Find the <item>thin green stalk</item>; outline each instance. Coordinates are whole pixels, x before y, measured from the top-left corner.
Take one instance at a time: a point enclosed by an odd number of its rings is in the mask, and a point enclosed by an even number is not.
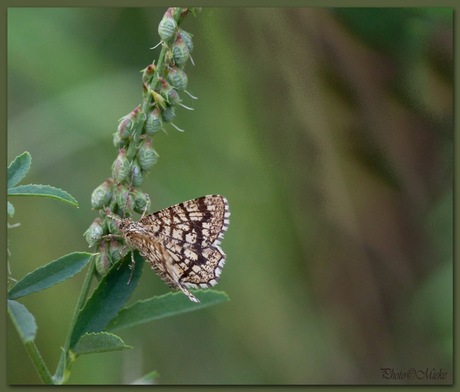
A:
[[[29,341],[25,343],[25,348],[31,359],[33,364],[39,375],[41,379],[44,384],[54,384],[52,377],[48,369],[45,364],[41,355],[34,341]]]
[[[165,67],[165,59],[168,48],[166,45],[162,45],[162,49],[159,56],[157,66],[156,75],[152,79],[152,83],[151,88],[154,89],[157,87],[158,81],[158,77],[162,75]],[[144,108],[147,109],[148,107]]]

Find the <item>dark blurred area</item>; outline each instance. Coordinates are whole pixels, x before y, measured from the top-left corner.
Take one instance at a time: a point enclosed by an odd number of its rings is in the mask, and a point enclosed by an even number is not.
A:
[[[228,197],[232,214],[229,228],[222,245],[228,256],[218,289],[229,293],[229,303],[123,331],[122,338],[135,348],[128,352],[80,357],[73,369],[70,384],[128,384],[151,370],[159,371],[159,384],[451,384],[453,377],[453,10],[448,8],[328,8],[204,8],[196,18],[188,15],[182,27],[194,35],[193,65],[187,65],[190,92],[200,99],[182,98],[195,111],[178,110],[175,122],[186,132],[180,133],[170,126],[154,140],[160,158],[142,187],[152,198],[152,211],[204,194],[219,193]],[[10,223],[22,223],[20,227],[8,230],[11,273],[17,280],[30,271],[69,252],[88,249],[82,235],[96,215],[90,208],[91,191],[110,176],[110,167],[117,154],[111,140],[119,119],[141,102],[141,70],[158,57],[159,49],[149,50],[160,40],[156,31],[165,9],[9,8],[8,13],[8,161],[27,149],[32,155],[32,170],[23,183],[46,183],[69,191],[80,203],[79,210],[53,200],[10,198],[17,211]],[[38,346],[51,370],[57,363],[82,282],[83,275],[22,301],[38,319]],[[8,383],[31,384],[40,382],[13,327],[8,323]],[[169,291],[167,287],[146,268],[133,301]],[[415,368],[419,377],[389,380],[383,376],[382,367],[403,373]],[[428,373],[441,370],[448,375],[442,380],[429,378]]]

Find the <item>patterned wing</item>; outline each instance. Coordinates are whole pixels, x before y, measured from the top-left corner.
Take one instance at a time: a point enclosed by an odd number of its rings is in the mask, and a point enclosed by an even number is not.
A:
[[[164,244],[172,261],[172,266],[181,283],[188,287],[197,288],[207,288],[216,285],[219,279],[225,260],[225,255],[218,245],[212,245],[204,248],[193,246],[185,246],[182,244],[172,241]]]
[[[218,245],[228,227],[230,214],[227,200],[223,196],[217,195],[209,195],[184,202],[156,212],[141,219],[138,223],[144,226],[151,226],[151,230],[163,239],[171,239],[181,243],[185,243],[201,247],[205,247],[211,245]]]
[[[153,238],[154,247],[146,252],[141,252],[162,279],[172,287],[179,287],[192,301],[199,302],[185,287],[204,288],[214,286],[219,279],[225,260],[225,255],[219,246],[224,233],[228,227],[230,214],[227,201],[224,197],[217,195],[208,195],[172,206],[145,217],[138,222],[139,231],[150,233]]]
[[[148,246],[142,247],[139,251],[140,253],[155,271],[158,276],[172,288],[178,288],[184,292],[191,301],[196,302],[201,302],[181,283],[180,279],[181,269],[171,256],[170,252],[160,243],[156,241],[150,241]]]

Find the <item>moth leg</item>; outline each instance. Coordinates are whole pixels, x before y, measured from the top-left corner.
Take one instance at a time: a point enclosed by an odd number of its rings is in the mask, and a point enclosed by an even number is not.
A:
[[[133,276],[135,268],[135,264],[134,253],[131,249],[131,263],[129,264],[129,268],[131,271],[130,276],[128,280],[127,284],[130,284],[130,282]]]
[[[176,281],[175,283],[177,284],[177,285],[181,290],[191,301],[196,303],[200,303],[199,299],[194,296],[184,285]]]
[[[106,240],[117,239],[121,239],[119,238],[123,239],[123,236],[122,235],[112,234],[107,234],[102,236],[99,238]]]

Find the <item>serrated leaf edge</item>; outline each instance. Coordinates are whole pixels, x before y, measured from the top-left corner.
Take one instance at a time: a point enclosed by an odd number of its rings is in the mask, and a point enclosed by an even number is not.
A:
[[[94,254],[85,252],[73,252],[68,254],[67,254],[49,262],[49,263],[45,264],[28,273],[13,286],[9,291],[7,295],[9,300],[15,300],[22,297],[38,292],[43,291],[54,286],[63,282],[71,278],[81,271],[90,261]],[[41,290],[36,291],[32,291],[29,293],[24,295],[9,297],[12,292],[16,286],[30,275],[38,273],[38,271],[42,270],[48,267],[52,264],[64,258],[76,254],[84,255],[88,257],[88,261],[85,264],[80,270],[73,273],[73,274],[62,280],[57,281]]]
[[[117,351],[120,351],[126,349],[132,349],[134,346],[127,345],[121,337],[113,333],[105,331],[101,331],[97,332],[87,332],[81,336],[76,344],[72,350],[68,350],[76,357],[83,355],[98,353]],[[87,351],[89,352],[78,353],[76,349],[81,340],[85,337],[98,336],[109,336],[114,338],[121,343],[121,346],[113,349],[103,350]]]
[[[43,184],[22,184],[24,185],[19,185],[8,189],[8,196],[30,196],[45,197],[54,198],[68,203],[74,205],[78,208],[78,201],[70,194],[66,191],[60,188],[49,185]],[[68,196],[68,199],[51,193],[47,194],[48,193],[14,193],[14,191],[21,190],[22,187],[32,186],[40,188],[46,188],[51,190],[55,190],[59,191]]]
[[[29,160],[27,164],[27,169],[22,177],[13,184],[14,185],[7,184],[8,188],[16,186],[19,183],[24,179],[30,170],[32,162],[32,158],[30,153],[28,151],[24,151],[24,152],[15,157],[8,166],[7,173],[9,179],[9,171],[12,167],[17,161],[19,159],[24,156],[28,156]]]

